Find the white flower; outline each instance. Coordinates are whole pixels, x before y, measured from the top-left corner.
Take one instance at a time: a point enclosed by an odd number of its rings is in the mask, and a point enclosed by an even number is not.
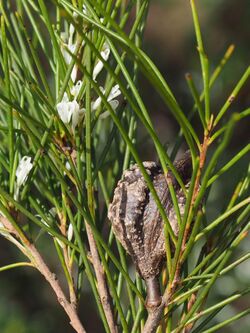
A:
[[[18,168],[17,166],[16,172],[17,182],[16,182],[19,187],[27,180],[27,177],[33,166],[33,165],[31,162],[31,157],[27,156],[24,156],[19,163]]]
[[[113,87],[112,88],[108,98],[108,101],[111,101],[112,100],[121,94],[121,92],[119,88],[119,85],[117,84]]]
[[[28,175],[31,170],[33,166],[33,165],[31,162],[31,157],[27,156],[24,156],[20,161],[18,166],[16,170],[16,179],[15,188],[14,199],[16,200],[18,199],[20,187],[26,182]]]
[[[70,122],[71,118],[74,113],[79,113],[80,111],[80,107],[77,101],[76,100],[70,101],[69,102],[69,98],[66,92],[65,91],[62,101],[59,103],[58,103],[56,107],[59,115],[63,123],[67,124]]]
[[[56,105],[57,110],[60,117],[64,124],[65,122],[65,124],[69,123],[72,115],[72,111],[70,111],[69,104],[69,99],[67,93],[65,92],[63,96],[63,98],[61,102]]]
[[[113,87],[112,88],[110,93],[107,99],[107,100],[111,106],[114,110],[118,107],[119,103],[118,100],[114,99],[117,97],[121,94],[121,92],[119,88],[119,86],[118,84]],[[101,102],[101,97],[98,97],[92,104],[92,111],[94,111],[100,106]],[[101,90],[104,95],[105,93],[105,91],[101,86],[100,89]]]
[[[71,78],[74,83],[77,77],[77,65],[74,65],[74,66],[71,73]]]
[[[65,91],[62,101],[56,105],[57,110],[60,118],[65,124],[69,124],[72,118],[72,129],[74,133],[76,127],[82,120],[84,116],[85,109],[80,109],[80,106],[76,99],[79,93],[82,83],[83,82],[79,81],[78,82],[75,86],[71,88],[71,94],[75,96],[75,99],[72,101],[70,101],[67,93]]]
[[[103,60],[98,60],[96,65],[95,66],[93,70],[93,80],[97,81],[96,80],[96,78],[103,68],[104,64],[103,65],[103,61],[107,61],[109,57],[110,53],[110,48],[108,44],[106,43],[104,43],[103,48],[101,52],[101,55]]]
[[[68,240],[71,241],[73,237],[73,227],[71,223],[70,223],[68,228],[67,235]]]
[[[81,80],[78,80],[77,82],[70,90],[71,95],[75,98],[73,99],[77,99],[78,96],[83,83]]]

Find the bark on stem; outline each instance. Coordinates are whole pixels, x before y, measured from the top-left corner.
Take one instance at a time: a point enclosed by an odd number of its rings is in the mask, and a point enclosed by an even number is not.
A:
[[[163,295],[161,304],[157,307],[149,309],[148,310],[148,316],[147,320],[143,329],[143,333],[155,333],[158,326],[161,320],[162,316],[163,309],[167,306],[171,298],[173,291],[173,290],[169,292],[167,290]]]
[[[55,274],[53,274],[45,263],[39,252],[37,250],[33,244],[30,244],[29,249],[35,265],[40,272],[50,284],[56,295],[59,303],[64,309],[70,319],[70,323],[73,328],[74,328],[76,332],[81,333],[86,333],[86,332],[78,316],[75,306],[75,304],[71,304],[67,299],[63,291],[60,286]]]
[[[112,309],[111,302],[111,298],[109,293],[107,284],[102,264],[101,264],[96,244],[92,231],[90,226],[86,222],[86,230],[88,238],[90,249],[93,264],[96,276],[97,281],[97,285],[100,298],[109,326],[110,330],[111,333],[117,333],[117,327],[116,327]]]
[[[67,314],[70,320],[70,323],[77,333],[86,333],[86,332],[78,316],[75,306],[75,304],[71,304],[67,299],[57,279],[56,275],[51,272],[48,267],[44,260],[36,248],[35,245],[29,242],[28,239],[24,239],[22,236],[22,242],[23,240],[29,258],[37,269],[45,278],[48,282],[55,293],[57,297],[59,303]],[[16,238],[20,238],[19,234],[8,219],[0,215],[0,221],[9,232],[9,233],[14,235]]]

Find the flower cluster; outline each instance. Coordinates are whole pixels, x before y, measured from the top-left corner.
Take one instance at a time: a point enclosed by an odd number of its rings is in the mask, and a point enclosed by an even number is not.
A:
[[[80,104],[77,101],[77,99],[81,85],[82,85],[82,81],[78,81],[76,85],[71,89],[71,95],[73,96],[73,100],[71,100],[65,91],[62,101],[58,103],[56,107],[60,118],[65,124],[69,124],[71,120],[72,131],[75,132],[76,126],[80,124],[84,116],[85,108],[80,108]],[[114,110],[118,107],[119,103],[115,98],[119,96],[121,92],[119,88],[119,85],[115,85],[111,90],[110,94],[108,95],[107,100],[111,106]],[[101,104],[101,97],[98,97],[95,101],[91,103],[91,107],[92,111],[96,111]],[[106,91],[101,87],[100,89],[104,95]]]
[[[80,106],[78,100],[79,93],[82,86],[82,81],[79,80],[70,90],[70,96],[66,91],[64,94],[62,99],[56,106],[59,116],[63,123],[68,124],[71,122],[71,127],[74,134],[76,128],[80,124],[84,116],[86,110]],[[61,36],[64,42],[64,48],[62,49],[62,53],[65,60],[66,64],[70,64],[72,58],[71,53],[76,52],[75,31],[74,25],[70,24],[68,33],[65,32],[61,34]],[[102,70],[105,62],[109,59],[110,53],[110,49],[109,44],[105,42],[100,53],[102,55],[100,60],[99,58],[94,67],[92,75],[93,80],[96,82],[98,76]],[[108,96],[107,95],[107,100],[110,104],[114,111],[118,107],[119,103],[116,99],[121,93],[118,85],[115,85],[111,90]],[[91,103],[91,110],[96,111],[101,104],[101,97],[99,97]],[[71,78],[74,84],[75,83],[77,74],[77,64],[75,64],[71,74]],[[100,87],[101,92],[105,95],[105,91],[103,87]],[[83,7],[83,13],[86,14],[86,9],[87,8]],[[72,16],[77,17],[76,12]]]
[[[65,91],[63,98],[61,102],[56,105],[59,116],[63,122],[63,123],[68,124],[72,119],[72,129],[74,133],[76,126],[80,123],[83,118],[85,110],[84,108],[80,108],[80,106],[78,102],[77,103],[77,98],[81,87],[82,85],[82,81],[78,81],[75,86],[74,85],[70,92],[74,99],[71,102],[68,95]]]

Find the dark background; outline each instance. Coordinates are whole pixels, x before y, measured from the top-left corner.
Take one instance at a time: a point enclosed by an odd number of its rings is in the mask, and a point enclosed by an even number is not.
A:
[[[191,72],[198,87],[201,87],[200,64],[193,30],[191,11],[187,0],[152,1],[145,33],[145,42],[144,47],[166,78],[182,108],[188,113],[192,106],[192,102],[184,76],[186,72]],[[212,107],[215,112],[222,106],[225,100],[249,64],[250,54],[249,42],[250,38],[250,0],[206,0],[197,1],[205,49],[210,60],[212,71],[219,62],[228,46],[233,43],[236,48],[234,53],[225,70],[214,86],[213,93]],[[66,333],[73,332],[64,313],[61,309],[46,282],[34,269],[29,267],[15,269],[10,271],[0,272],[0,333],[52,333],[57,332]],[[149,108],[155,127],[162,141],[170,146],[178,132],[178,126],[151,86],[141,78],[139,82],[141,92]],[[245,262],[238,267],[233,273],[220,279],[213,289],[216,295],[210,302],[217,300],[249,285],[250,269],[249,265]],[[217,215],[219,211],[218,202],[223,202],[226,193],[231,190],[246,167],[246,158],[224,177],[217,187],[211,194],[209,201],[209,213],[211,217]],[[88,332],[102,332],[95,314],[93,297],[86,288],[82,297],[81,317]],[[250,140],[250,129],[249,122],[243,121],[238,126],[232,141],[221,162],[228,160],[232,154],[240,149]],[[0,238],[0,266],[24,260],[16,249],[5,240]],[[57,259],[48,238],[44,237],[38,243],[46,256],[52,270],[57,271],[56,263]],[[249,82],[241,92],[229,112],[244,110],[250,103]],[[224,319],[247,307],[247,296],[240,301],[226,307],[216,318],[220,320]],[[139,141],[143,159],[156,159],[150,141],[145,140],[143,130],[139,130]],[[222,330],[219,332],[234,332],[240,328],[240,333],[249,333],[250,325],[246,317]],[[237,256],[246,253],[249,239],[243,242]]]

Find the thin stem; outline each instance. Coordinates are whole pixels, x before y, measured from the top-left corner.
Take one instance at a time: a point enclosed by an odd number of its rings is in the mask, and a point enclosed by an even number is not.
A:
[[[63,291],[55,274],[50,271],[47,265],[40,254],[36,248],[34,244],[30,243],[26,239],[25,246],[29,255],[29,258],[33,264],[44,277],[48,282],[56,295],[59,303],[67,314],[70,320],[70,323],[77,333],[86,333],[86,332],[79,318],[75,308],[75,304],[71,304],[67,299]],[[6,217],[0,216],[0,221],[9,232],[13,234],[18,238],[20,237],[18,232],[12,224]]]
[[[91,228],[87,222],[85,225],[89,243],[92,260],[97,280],[99,294],[104,311],[110,328],[111,333],[116,333],[117,331],[111,304],[111,300],[103,267],[99,256],[96,242]],[[90,81],[87,81],[86,88],[86,165],[87,185],[87,189],[88,203],[90,214],[94,220],[94,208],[92,174],[92,156],[91,151],[92,147],[91,140],[91,99],[90,97],[91,85]],[[87,58],[87,67],[90,73],[91,71],[91,56],[90,49],[88,49]]]

